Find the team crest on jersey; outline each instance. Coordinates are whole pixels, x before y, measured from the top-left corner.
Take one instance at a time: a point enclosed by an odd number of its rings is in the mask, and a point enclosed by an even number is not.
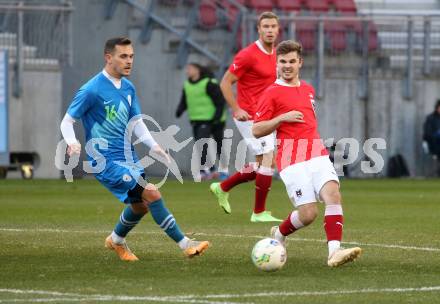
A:
[[[133,179],[132,178],[130,175],[126,174],[124,174],[122,178],[124,182],[129,182]]]
[[[127,100],[130,106],[131,106],[132,100],[131,95],[128,95],[127,98]]]

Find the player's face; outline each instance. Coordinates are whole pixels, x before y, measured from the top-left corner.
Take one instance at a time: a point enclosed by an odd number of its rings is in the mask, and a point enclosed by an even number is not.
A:
[[[302,66],[302,58],[298,56],[298,52],[290,52],[290,53],[282,55],[278,55],[277,60],[277,68],[281,78],[287,82],[289,82],[295,80],[299,78],[299,71]]]
[[[273,18],[270,18],[266,19],[262,19],[258,27],[258,31],[260,39],[265,43],[268,44],[273,44],[276,40],[278,36],[279,32],[279,25],[277,20]]]
[[[134,58],[134,53],[132,45],[116,45],[113,53],[105,55],[107,65],[113,73],[112,77],[114,76],[119,78],[123,76],[129,76],[131,72]]]

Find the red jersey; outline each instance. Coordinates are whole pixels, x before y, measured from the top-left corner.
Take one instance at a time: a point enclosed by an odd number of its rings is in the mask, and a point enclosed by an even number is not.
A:
[[[304,81],[300,81],[300,86],[296,87],[289,86],[281,80],[278,80],[266,90],[261,97],[258,110],[256,114],[256,122],[269,120],[284,113],[292,111],[300,111],[304,116],[304,123],[281,123],[277,129],[277,143],[278,147],[277,158],[277,164],[279,171],[293,164],[309,160],[319,156],[328,155],[328,151],[323,144],[319,134],[316,116],[314,106],[314,99],[315,93],[313,87]]]
[[[237,86],[237,100],[239,107],[246,111],[252,116],[252,120],[257,109],[257,101],[266,88],[273,84],[277,77],[276,70],[276,53],[274,49],[271,55],[265,51],[260,41],[256,41],[240,51],[235,57],[228,71],[238,77]]]

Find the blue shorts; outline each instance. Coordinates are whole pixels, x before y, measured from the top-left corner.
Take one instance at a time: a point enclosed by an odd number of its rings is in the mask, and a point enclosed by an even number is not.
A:
[[[112,162],[100,173],[95,175],[96,179],[110,191],[114,195],[123,203],[128,204],[139,202],[139,197],[133,197],[133,195],[129,195],[129,192],[134,192],[130,190],[135,189],[138,184],[137,182],[141,179],[145,179],[144,169],[134,164],[126,164],[122,165],[117,162]]]

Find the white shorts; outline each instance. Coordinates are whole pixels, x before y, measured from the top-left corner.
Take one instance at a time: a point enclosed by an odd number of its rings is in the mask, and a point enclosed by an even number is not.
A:
[[[255,155],[262,155],[271,151],[275,151],[275,134],[273,133],[263,137],[257,138],[253,136],[252,132],[253,120],[243,121],[239,121],[234,118],[234,121],[239,131],[246,143],[251,152]]]
[[[339,183],[339,178],[328,156],[319,156],[306,161],[291,165],[287,167],[280,172],[280,176],[284,183],[285,184],[288,195],[295,207],[306,204],[319,201],[319,193],[324,184],[330,181],[335,181]]]

